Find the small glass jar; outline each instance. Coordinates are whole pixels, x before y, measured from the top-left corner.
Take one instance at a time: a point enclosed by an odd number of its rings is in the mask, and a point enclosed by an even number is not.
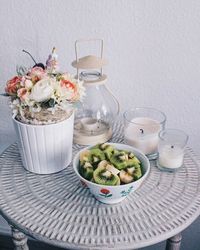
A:
[[[166,120],[166,117],[164,113],[158,110],[151,108],[139,107],[134,109],[126,111],[124,114],[124,142],[138,149],[144,153],[150,160],[156,159],[158,154],[158,143],[159,139],[158,135],[160,131],[164,129]]]
[[[159,139],[158,150],[159,154],[157,162],[157,165],[160,170],[172,172],[176,171],[178,169],[183,166],[184,156],[184,152],[188,139],[188,135],[184,132],[180,130],[176,129],[168,129],[161,131],[159,134]]]
[[[80,73],[80,79],[84,81],[84,85],[86,94],[85,98],[78,109],[76,113],[74,132],[74,141],[79,144],[88,145],[98,143],[102,143],[107,141],[111,138],[112,134],[112,125],[114,120],[118,113],[118,103],[112,94],[108,90],[105,84],[106,80],[98,81],[101,77],[100,72],[90,71]],[[91,79],[93,79],[91,83]]]

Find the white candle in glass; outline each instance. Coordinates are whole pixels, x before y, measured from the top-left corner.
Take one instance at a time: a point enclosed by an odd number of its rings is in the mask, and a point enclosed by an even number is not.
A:
[[[164,145],[159,148],[159,154],[158,163],[160,167],[170,168],[171,169],[175,169],[180,167],[183,165],[184,153],[184,149],[179,146],[175,145]]]
[[[132,119],[128,126],[125,129],[124,139],[126,143],[130,145],[135,147],[143,152],[144,154],[149,155],[149,154],[156,153],[158,149],[158,140],[159,142],[158,134],[161,130],[161,126],[159,122],[153,119],[146,117],[139,117]]]

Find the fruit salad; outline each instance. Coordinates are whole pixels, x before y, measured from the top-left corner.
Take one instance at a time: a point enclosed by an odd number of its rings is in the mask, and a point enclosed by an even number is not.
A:
[[[138,158],[130,151],[116,149],[112,145],[104,143],[105,144],[98,144],[85,151],[81,152],[80,156],[79,165],[79,172],[82,177],[97,184],[113,186],[127,184],[135,181],[142,177],[142,164]]]

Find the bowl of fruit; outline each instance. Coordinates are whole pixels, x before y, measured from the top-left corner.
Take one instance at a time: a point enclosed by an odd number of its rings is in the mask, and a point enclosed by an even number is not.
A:
[[[108,204],[114,204],[119,202],[126,198],[128,194],[129,194],[137,190],[148,175],[150,170],[150,164],[148,159],[143,153],[136,149],[130,146],[122,144],[114,143],[105,143],[103,144],[97,144],[97,145],[88,147],[78,152],[74,158],[73,163],[74,170],[83,185],[88,187],[90,191],[95,197],[98,201]]]

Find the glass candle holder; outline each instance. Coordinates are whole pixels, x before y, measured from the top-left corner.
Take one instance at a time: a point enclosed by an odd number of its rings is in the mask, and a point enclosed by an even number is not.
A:
[[[180,130],[176,129],[168,129],[161,131],[159,134],[159,139],[158,150],[159,154],[157,162],[157,165],[160,170],[163,170],[171,172],[175,171],[181,167],[182,167],[184,158],[184,150],[188,140],[188,135],[184,132]]]
[[[126,111],[124,114],[124,142],[129,145],[133,146],[141,151],[151,160],[156,159],[158,155],[158,150],[159,132],[165,128],[166,117],[164,113],[158,110],[151,108],[147,108],[139,107],[134,109]]]

